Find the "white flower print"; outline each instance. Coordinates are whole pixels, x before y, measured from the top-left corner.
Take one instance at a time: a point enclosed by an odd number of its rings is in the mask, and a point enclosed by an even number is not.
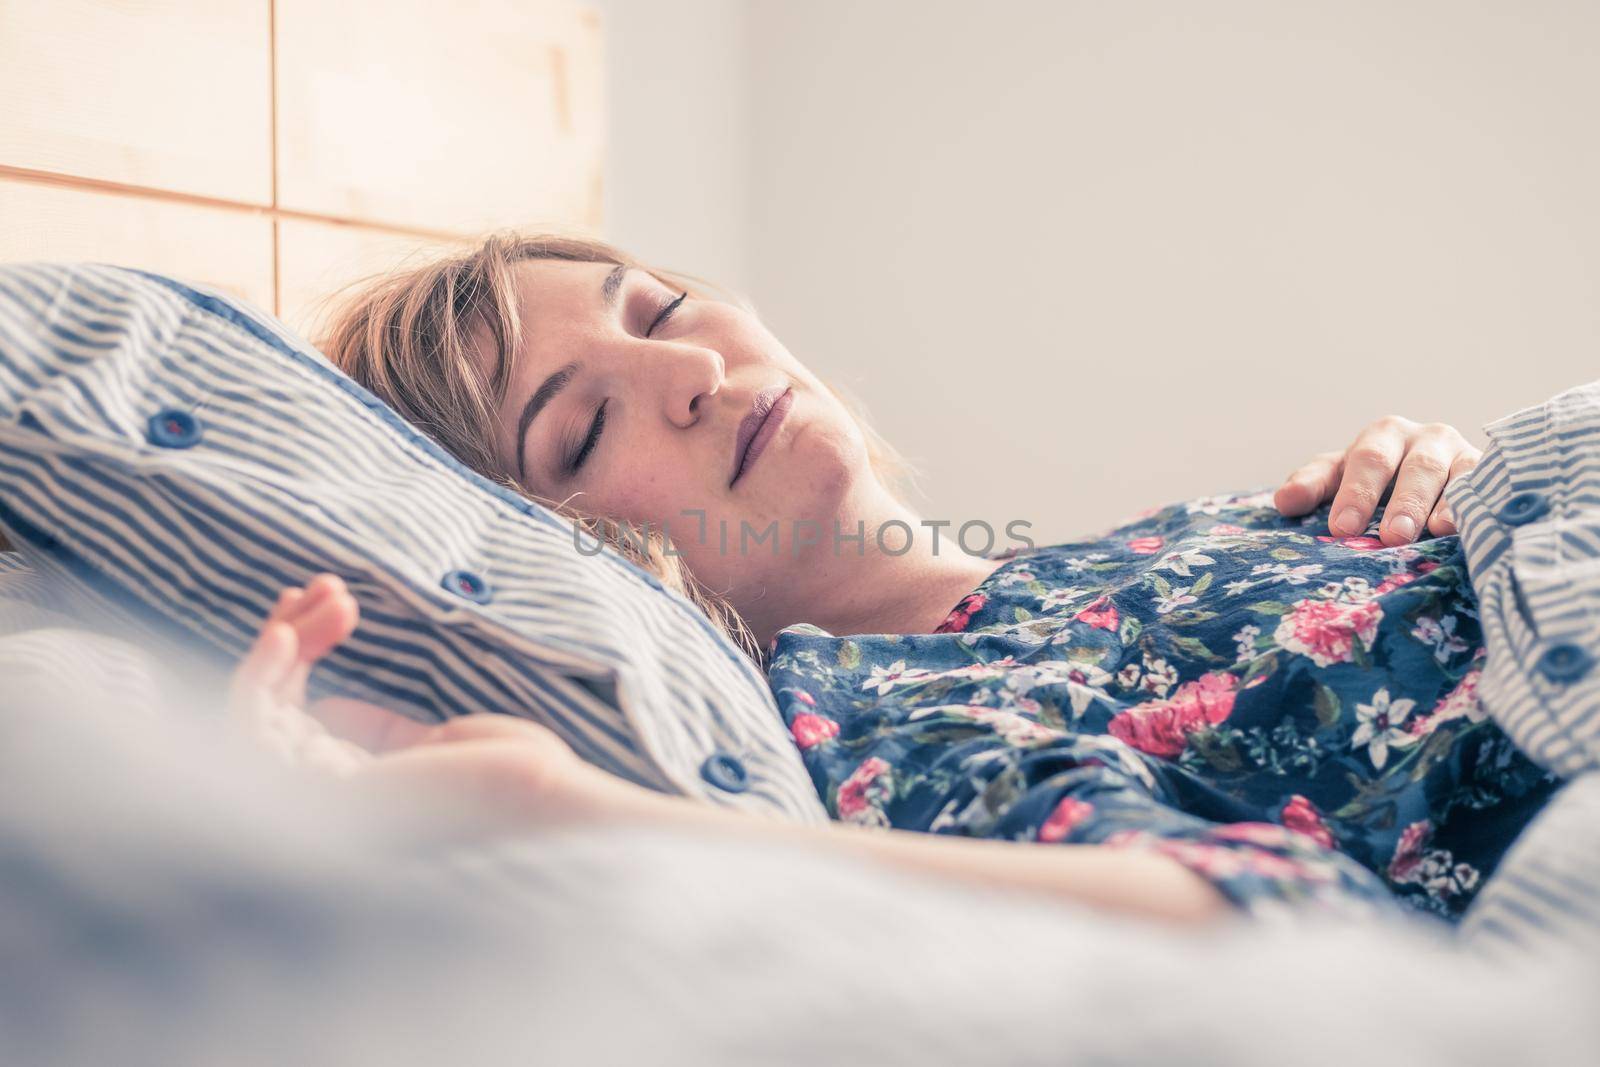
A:
[[[1061,735],[1018,712],[1037,713],[1038,703],[1027,700],[998,709],[978,704],[956,704],[934,705],[915,709],[909,716],[911,722],[935,716],[946,716],[971,720],[989,727],[1011,744],[1022,745],[1045,743],[1060,739]]]
[[[1116,676],[1116,681],[1119,686],[1125,689],[1133,689],[1137,687],[1142,673],[1142,667],[1137,663],[1130,662],[1119,671]]]
[[[1039,610],[1046,613],[1071,606],[1076,601],[1082,599],[1092,591],[1069,587],[1057,587],[1049,589],[1039,600]]]
[[[1432,645],[1435,659],[1441,664],[1445,663],[1454,655],[1464,651],[1468,648],[1468,644],[1455,634],[1456,618],[1452,615],[1446,615],[1438,619],[1425,616],[1419,618],[1411,634],[1423,643]]]
[[[1067,660],[1044,660],[1033,663],[1013,663],[1004,673],[1004,687],[1020,693],[1025,693],[1041,685],[1061,684],[1068,681],[1074,672],[1080,671],[1079,665]]]
[[[1261,632],[1260,628],[1254,624],[1247,624],[1232,636],[1237,648],[1236,664],[1255,658],[1256,652],[1255,644]]]
[[[1066,686],[1068,701],[1074,716],[1081,716],[1097,699],[1113,705],[1114,701],[1105,687],[1112,682],[1112,675],[1094,663],[1062,661],[1051,661],[1052,665],[1060,663],[1064,668],[1064,677],[1058,680]]]
[[[863,682],[861,688],[864,690],[876,688],[878,696],[885,695],[898,685],[904,685],[927,680],[932,673],[923,668],[907,668],[905,660],[898,660],[886,667],[872,666],[869,678]]]
[[[1164,659],[1146,654],[1144,658],[1144,676],[1139,683],[1140,689],[1159,698],[1164,698],[1178,680],[1178,671]]]
[[[1293,585],[1304,585],[1324,570],[1323,564],[1307,563],[1292,566],[1282,562],[1269,564],[1265,563],[1254,565],[1251,574],[1261,576],[1254,579],[1238,579],[1225,583],[1224,590],[1228,596],[1234,596],[1253,588],[1281,582]]]
[[[1019,568],[1000,575],[993,579],[993,584],[998,587],[1007,587],[1018,584],[1024,584],[1035,580],[1037,576],[1031,571]]]
[[[1348,596],[1354,600],[1363,600],[1370,599],[1373,594],[1372,588],[1369,581],[1365,578],[1357,576],[1349,576],[1344,579],[1344,584],[1348,591]]]
[[[1157,614],[1169,614],[1181,607],[1198,602],[1198,598],[1190,593],[1191,586],[1179,587],[1173,586],[1166,596],[1157,596],[1155,600],[1155,606]]]
[[[1356,703],[1358,725],[1350,740],[1355,748],[1367,747],[1374,768],[1381,769],[1385,766],[1390,747],[1403,747],[1413,744],[1417,738],[1402,728],[1402,724],[1416,706],[1416,702],[1411,699],[1392,700],[1387,687],[1375,693],[1371,704]]]
[[[1291,565],[1286,563],[1266,564],[1256,564],[1252,569],[1252,574],[1266,576],[1262,582],[1280,581],[1295,585],[1305,584],[1325,569],[1322,564],[1310,563]]]
[[[1188,548],[1167,552],[1149,569],[1154,570],[1166,569],[1181,576],[1192,576],[1191,567],[1211,565],[1215,563],[1215,559],[1194,548]]]
[[[1075,737],[1076,746],[1105,755],[1108,763],[1114,764],[1114,768],[1131,777],[1147,787],[1155,788],[1155,777],[1146,761],[1123,741],[1107,735],[1083,734]]]
[[[1235,503],[1235,496],[1230,495],[1207,496],[1186,503],[1185,507],[1188,514],[1218,515],[1226,507]]]
[[[1469,892],[1476,886],[1479,879],[1479,872],[1469,864],[1455,861],[1452,853],[1448,850],[1432,850],[1424,856],[1416,879],[1421,882],[1429,894],[1436,897],[1450,897]]]

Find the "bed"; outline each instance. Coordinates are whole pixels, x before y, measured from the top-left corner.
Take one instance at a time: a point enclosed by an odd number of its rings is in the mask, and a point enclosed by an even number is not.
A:
[[[703,841],[624,827],[441,850],[413,836],[424,801],[379,815],[278,767],[220,727],[207,696],[281,582],[334,566],[353,575],[377,629],[317,679],[326,691],[383,698],[422,718],[510,704],[558,729],[588,758],[640,783],[783,818],[824,818],[756,670],[736,659],[670,594],[610,558],[578,570],[543,517],[479,485],[316,363],[319,298],[351,278],[505,224],[597,231],[602,132],[600,20],[573,4],[470,5],[471,10],[282,0],[30,6],[7,11],[0,49],[0,336],[0,525],[17,551],[0,554],[0,909],[5,994],[0,999],[0,1062],[33,1062],[1106,1063],[1594,1062],[1600,1055],[1600,782],[1573,781],[1518,843],[1458,931],[1423,922],[1353,928],[1309,921],[1183,932],[993,893],[956,890],[773,848],[730,853]],[[219,481],[185,435],[228,443],[229,396],[206,395],[161,353],[204,350],[235,371],[238,409],[262,403],[270,379],[392,459],[396,494],[425,492],[477,517],[393,534],[419,511],[374,498],[318,501],[260,455],[248,480]],[[298,531],[284,540],[217,536],[215,518],[267,493],[283,506],[232,526]],[[592,601],[556,624],[537,598],[560,581]],[[494,137],[496,101],[528,100],[526,137]],[[498,600],[464,602],[443,579],[490,573]],[[487,143],[503,156],[466,172],[451,161]],[[739,789],[702,768],[732,757],[744,770]],[[503,554],[511,543],[542,545],[538,568]],[[169,348],[128,347],[106,337],[167,337]],[[502,688],[473,689],[471,664]]]

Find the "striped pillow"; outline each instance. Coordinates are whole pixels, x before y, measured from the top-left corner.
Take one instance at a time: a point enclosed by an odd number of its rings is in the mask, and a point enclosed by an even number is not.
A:
[[[582,553],[570,523],[466,469],[274,320],[214,291],[112,266],[38,264],[0,267],[0,526],[66,603],[138,626],[154,640],[185,642],[232,661],[243,654],[281,588],[327,570],[343,576],[362,607],[362,626],[315,672],[313,694],[358,696],[425,720],[488,710],[523,715],[557,730],[583,758],[645,786],[810,822],[826,816],[777,714],[763,675],[693,605],[614,552]]]

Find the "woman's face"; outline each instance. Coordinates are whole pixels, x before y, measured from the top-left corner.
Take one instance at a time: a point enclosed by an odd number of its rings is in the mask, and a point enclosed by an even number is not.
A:
[[[766,579],[777,577],[807,550],[795,543],[810,536],[799,520],[815,522],[818,545],[829,546],[835,519],[854,513],[853,498],[876,485],[861,429],[836,398],[751,314],[728,303],[687,296],[643,270],[600,263],[530,260],[518,263],[522,346],[512,357],[508,388],[499,412],[497,453],[503,469],[535,495],[574,506],[581,511],[666,530],[696,578],[735,601],[760,595]],[[770,408],[759,449],[741,464],[755,419]],[[489,356],[486,331],[477,350]]]

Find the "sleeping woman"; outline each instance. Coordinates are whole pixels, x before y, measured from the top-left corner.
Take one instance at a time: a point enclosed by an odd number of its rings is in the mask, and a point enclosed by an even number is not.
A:
[[[1561,780],[1509,740],[1478,699],[1487,648],[1464,552],[1443,490],[1478,464],[1480,452],[1452,427],[1384,417],[1294,472],[1275,492],[1223,495],[1157,509],[1091,539],[1044,547],[995,544],[925,522],[905,501],[902,465],[851,404],[798,361],[747,307],[601,243],[501,235],[466,253],[370,283],[343,304],[322,347],[337,365],[475,470],[553,508],[687,595],[765,668],[783,718],[836,827],[773,823],[646,791],[578,760],[553,733],[518,717],[469,716],[430,726],[348,699],[304,705],[307,671],[359,624],[356,602],[334,575],[285,592],[234,679],[233,706],[292,757],[374,787],[435,788],[465,799],[474,826],[627,820],[852,853],[937,878],[1027,890],[1143,916],[1190,920],[1287,908],[1373,913],[1409,906],[1454,921]]]

